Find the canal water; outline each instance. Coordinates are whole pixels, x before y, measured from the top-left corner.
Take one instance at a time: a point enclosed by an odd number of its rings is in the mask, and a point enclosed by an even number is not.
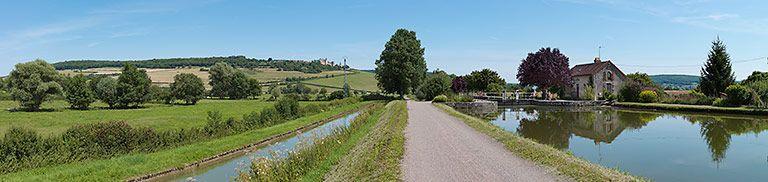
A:
[[[173,176],[168,180],[161,180],[165,181],[232,181],[238,176],[239,172],[246,172],[250,171],[250,164],[255,159],[262,158],[285,157],[289,152],[294,150],[297,146],[305,144],[311,144],[313,138],[324,137],[331,133],[336,129],[343,126],[349,126],[352,121],[360,114],[358,113],[353,113],[331,121],[309,130],[275,142],[249,152],[244,155],[220,161],[214,164],[205,167],[187,170]]]
[[[492,123],[506,130],[571,153],[592,162],[611,168],[615,168],[656,181],[768,181],[768,117],[759,116],[726,115],[705,113],[701,114],[644,111],[589,107],[578,108],[529,106],[501,108],[498,117],[492,119]]]

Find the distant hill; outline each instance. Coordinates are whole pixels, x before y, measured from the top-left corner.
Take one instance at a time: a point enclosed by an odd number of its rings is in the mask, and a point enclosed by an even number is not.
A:
[[[661,74],[663,75],[652,75],[650,76],[654,83],[658,84],[667,89],[690,89],[695,88],[699,83],[700,76],[688,75]]]
[[[80,69],[115,67],[120,67],[127,63],[129,63],[141,68],[168,68],[191,67],[209,67],[218,62],[226,62],[236,67],[245,68],[274,68],[280,71],[297,71],[305,73],[319,73],[323,71],[328,71],[341,70],[342,66],[326,64],[320,60],[307,61],[299,60],[281,60],[248,58],[244,56],[229,56],[225,57],[213,57],[191,58],[169,58],[161,59],[139,60],[118,61],[108,60],[76,60],[54,63],[53,65],[57,70]]]

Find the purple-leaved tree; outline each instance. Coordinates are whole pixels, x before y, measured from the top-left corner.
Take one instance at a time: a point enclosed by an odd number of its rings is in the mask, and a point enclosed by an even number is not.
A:
[[[453,92],[458,93],[463,93],[467,91],[467,83],[463,76],[458,76],[453,79],[452,82],[451,88]]]
[[[518,68],[518,71],[516,76],[520,83],[520,84],[525,86],[532,85],[538,86],[542,90],[546,90],[552,87],[565,87],[571,85],[571,79],[569,65],[569,58],[565,55],[561,53],[559,49],[555,48],[553,49],[548,47],[546,48],[541,48],[537,53],[529,53],[526,59],[524,59]]]

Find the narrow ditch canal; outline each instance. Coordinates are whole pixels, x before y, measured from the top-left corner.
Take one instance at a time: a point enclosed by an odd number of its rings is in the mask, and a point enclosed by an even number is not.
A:
[[[241,155],[222,160],[212,164],[186,170],[176,174],[158,179],[156,181],[230,181],[236,177],[241,172],[246,172],[250,171],[250,167],[252,160],[264,157],[268,158],[279,157],[285,157],[289,152],[294,150],[298,146],[303,143],[311,144],[312,138],[321,138],[329,135],[333,130],[343,126],[349,126],[352,121],[359,115],[359,111],[334,120],[327,122],[316,127],[303,132],[280,139],[272,143],[255,148],[248,152]]]

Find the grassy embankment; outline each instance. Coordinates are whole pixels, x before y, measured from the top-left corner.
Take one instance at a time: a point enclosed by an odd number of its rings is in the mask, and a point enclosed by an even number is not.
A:
[[[404,153],[404,143],[405,141],[404,130],[407,124],[408,115],[405,101],[393,101],[388,104],[374,127],[376,129],[369,133],[335,166],[324,177],[326,181],[346,181],[349,179],[355,179],[358,181],[398,181],[400,176],[400,162]]]
[[[349,149],[355,145],[363,135],[369,131],[376,120],[381,109],[381,104],[377,104],[373,107],[365,109],[351,122],[349,126],[336,128],[328,135],[324,137],[309,137],[310,142],[298,144],[285,158],[269,159],[264,158],[254,159],[250,165],[251,172],[244,173],[240,173],[238,179],[244,181],[322,181],[322,177]]]
[[[201,127],[207,123],[207,111],[220,111],[224,118],[234,117],[241,120],[243,115],[255,111],[259,111],[274,104],[274,102],[266,102],[258,100],[202,100],[195,105],[180,105],[146,104],[145,108],[116,110],[98,109],[100,107],[105,107],[107,105],[99,102],[94,105],[94,109],[84,111],[67,109],[68,105],[63,99],[44,103],[42,108],[55,110],[50,112],[13,112],[8,110],[18,107],[18,102],[12,101],[0,101],[0,136],[13,126],[29,128],[43,135],[56,135],[62,133],[74,125],[111,121],[126,121],[129,125],[154,128],[160,131]],[[304,105],[313,102],[300,102]]]
[[[518,156],[544,166],[553,168],[561,174],[566,176],[576,181],[645,181],[645,179],[626,174],[617,170],[606,168],[597,164],[594,164],[565,152],[543,144],[537,143],[535,141],[521,137],[513,133],[504,130],[488,122],[459,112],[450,107],[443,104],[436,104],[436,106],[451,115],[458,118],[474,129],[491,137],[502,143],[507,149]]]
[[[346,137],[345,142],[338,144],[340,145],[334,146],[333,150],[328,152],[328,154],[318,165],[301,177],[301,181],[322,181],[325,174],[326,174],[346,156],[351,150],[354,147],[372,130],[379,119],[383,110],[380,105],[373,109],[366,118],[360,118],[363,123]]]
[[[362,102],[336,108],[322,113],[297,119],[270,127],[247,131],[242,133],[211,140],[195,143],[174,148],[151,153],[134,153],[102,160],[90,160],[33,169],[2,175],[0,175],[0,181],[117,181],[165,170],[171,168],[183,167],[187,164],[193,163],[212,156],[262,140],[266,139],[272,136],[292,131],[307,125],[333,116],[343,112],[358,109],[371,102]]]
[[[348,83],[352,89],[356,90],[360,90],[374,92],[378,92],[377,80],[375,78],[375,74],[373,73],[362,71],[352,71],[354,72],[347,75]],[[321,78],[302,81],[302,83],[315,86],[324,87],[328,88],[330,90],[337,89],[341,89],[344,84],[344,76],[342,75],[329,78]]]
[[[758,115],[768,115],[768,109],[760,109],[744,107],[721,107],[702,105],[691,105],[673,104],[651,103],[639,103],[623,102],[613,103],[613,106],[627,108],[643,109],[660,110],[676,111],[687,112],[699,112],[710,113],[733,114]]]
[[[252,181],[343,181],[347,179],[354,179],[364,181],[396,181],[399,176],[399,164],[403,151],[403,135],[402,130],[405,126],[407,118],[403,101],[393,101],[382,111],[379,106],[362,113],[350,126],[338,130],[331,135],[321,139],[316,139],[313,145],[300,148],[285,158],[275,160],[259,159],[255,160],[251,167],[253,172],[241,174],[239,180]]]

